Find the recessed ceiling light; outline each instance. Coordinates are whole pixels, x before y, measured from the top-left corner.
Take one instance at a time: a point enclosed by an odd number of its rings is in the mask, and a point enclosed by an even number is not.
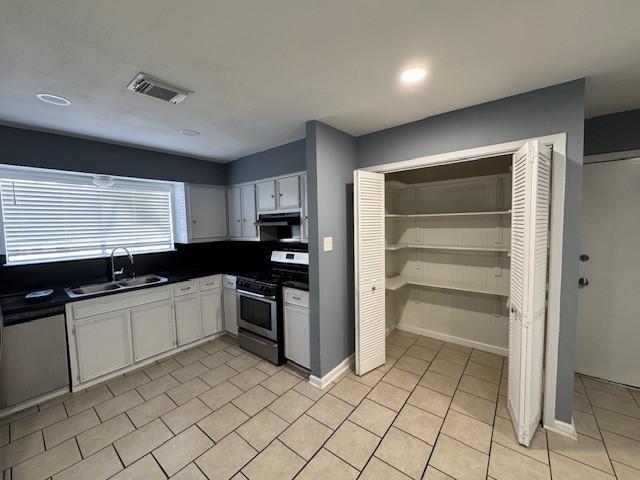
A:
[[[425,67],[412,67],[403,71],[400,78],[405,83],[415,83],[420,81],[424,79],[427,73]]]
[[[46,93],[37,93],[35,96],[40,100],[47,103],[59,106],[66,106],[71,105],[71,101],[63,97],[57,95]]]
[[[200,134],[200,132],[194,130],[184,129],[186,130],[181,130],[181,134],[182,134],[186,136],[199,136]]]

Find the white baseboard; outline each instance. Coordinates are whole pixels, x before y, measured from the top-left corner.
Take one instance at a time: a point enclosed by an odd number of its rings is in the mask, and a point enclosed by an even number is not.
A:
[[[351,368],[354,362],[354,355],[356,354],[351,354],[350,356],[341,362],[329,372],[321,378],[313,375],[309,375],[309,383],[316,388],[323,389],[330,383],[341,375],[346,371]]]
[[[508,355],[508,349],[484,343],[455,336],[410,325],[399,323],[396,325],[396,329],[420,335],[431,337],[436,339],[469,347],[507,357]]]
[[[559,434],[565,436],[572,438],[572,439],[577,440],[577,435],[574,422],[572,418],[571,423],[564,422],[556,419],[551,425],[544,425],[545,429]]]
[[[396,328],[396,324],[395,324],[391,326],[386,328],[385,331],[385,338],[389,337],[393,332]]]

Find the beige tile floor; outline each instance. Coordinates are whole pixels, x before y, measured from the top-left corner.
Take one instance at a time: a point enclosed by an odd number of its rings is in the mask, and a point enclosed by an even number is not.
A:
[[[372,479],[604,479],[640,479],[640,392],[576,375],[574,411],[578,442],[539,429],[530,448],[519,447],[506,408],[506,366],[502,357],[398,331],[388,337],[388,364],[360,378],[350,372],[322,391],[310,386],[295,369],[273,366],[239,349],[230,336],[216,340],[84,392],[66,396],[0,420],[0,467],[5,479],[177,479]]]

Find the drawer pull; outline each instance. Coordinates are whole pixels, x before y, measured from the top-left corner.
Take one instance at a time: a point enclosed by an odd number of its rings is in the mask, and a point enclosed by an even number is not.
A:
[[[204,286],[210,286],[216,284],[213,282],[209,282],[204,284],[206,285]]]
[[[181,287],[180,290],[183,291],[187,291],[191,289],[193,287]]]
[[[292,298],[295,300],[301,300],[301,297],[293,295]]]

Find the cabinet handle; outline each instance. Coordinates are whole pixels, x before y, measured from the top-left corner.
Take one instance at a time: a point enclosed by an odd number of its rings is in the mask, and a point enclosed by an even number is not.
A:
[[[273,194],[271,194],[271,198],[274,198],[275,195]]]
[[[295,295],[291,297],[295,300],[301,300],[301,297],[297,296],[296,297]]]
[[[246,217],[244,220],[243,218],[243,222],[246,222],[247,221]]]
[[[181,287],[180,290],[183,291],[187,291],[191,289],[191,287]]]
[[[279,193],[279,196],[281,197],[284,195],[281,193]]]
[[[214,285],[214,282],[208,282],[210,283],[205,283],[205,286],[209,286]]]
[[[197,223],[197,220],[192,220],[193,225],[194,224]]]
[[[238,219],[237,218],[237,222],[240,222],[242,220]]]

